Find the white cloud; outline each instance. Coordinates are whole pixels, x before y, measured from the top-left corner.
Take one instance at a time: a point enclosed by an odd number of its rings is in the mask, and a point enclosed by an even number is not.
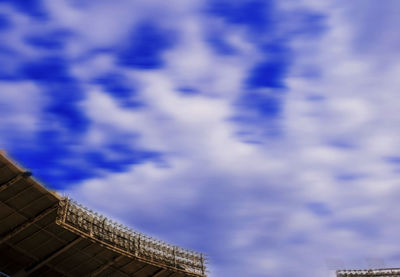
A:
[[[296,38],[289,42],[294,54],[293,66],[287,80],[288,90],[282,97],[284,108],[281,116],[275,122],[283,131],[280,136],[264,139],[261,144],[245,144],[235,134],[238,124],[229,119],[237,112],[233,102],[243,91],[243,83],[250,69],[262,57],[257,47],[246,39],[243,30],[199,12],[200,2],[121,1],[117,3],[101,1],[96,5],[57,1],[45,2],[52,15],[53,25],[34,24],[28,29],[29,18],[21,16],[12,17],[17,23],[15,32],[10,32],[10,41],[28,57],[38,54],[21,42],[21,38],[33,29],[63,27],[72,30],[76,39],[67,46],[67,56],[77,57],[94,47],[113,45],[124,39],[136,22],[150,14],[166,26],[180,29],[180,44],[164,53],[166,68],[145,71],[122,68],[115,63],[111,54],[100,54],[86,60],[74,60],[72,66],[73,75],[80,80],[88,96],[79,104],[90,120],[90,127],[78,147],[100,148],[111,140],[122,140],[133,147],[162,152],[165,156],[165,163],[148,162],[132,166],[125,172],[102,171],[102,176],[84,181],[64,191],[87,205],[134,226],[136,220],[145,217],[156,222],[172,223],[179,232],[163,234],[163,229],[152,232],[176,243],[200,247],[215,254],[211,259],[212,276],[280,276],[291,275],[317,277],[329,274],[328,259],[342,259],[345,266],[361,266],[366,256],[377,255],[391,263],[400,263],[396,243],[400,227],[396,213],[398,195],[398,166],[384,160],[389,156],[399,156],[399,115],[400,101],[397,96],[399,67],[382,49],[392,53],[396,50],[388,44],[397,44],[396,36],[373,34],[379,45],[360,48],[360,42],[370,26],[368,19],[377,16],[373,7],[362,8],[357,2],[357,20],[352,21],[356,4],[340,4],[309,0],[295,3],[281,4],[287,13],[284,18],[290,18],[290,12],[300,8],[308,8],[326,13],[328,29],[322,37],[312,39]],[[8,112],[0,120],[1,130],[15,130],[22,134],[34,134],[37,130],[46,100],[34,83],[0,82],[0,103]],[[136,109],[123,107],[99,86],[87,83],[92,77],[110,70],[123,73],[138,90],[138,98],[146,105]],[[206,28],[218,27],[239,50],[235,55],[217,55],[204,40]],[[183,95],[176,89],[183,86],[194,87],[201,92],[196,95]],[[392,14],[386,19],[383,15],[381,26],[392,27],[397,21]],[[5,134],[0,140],[7,144],[13,137]],[[308,68],[314,68],[315,76],[305,77]],[[293,23],[279,27],[286,31],[294,28]]]
[[[0,82],[0,109],[2,114],[0,118],[0,131],[2,134],[0,140],[0,144],[4,147],[12,147],[12,144],[20,140],[32,138],[34,133],[41,128],[41,119],[43,106],[46,100],[36,85],[30,82],[4,82]]]

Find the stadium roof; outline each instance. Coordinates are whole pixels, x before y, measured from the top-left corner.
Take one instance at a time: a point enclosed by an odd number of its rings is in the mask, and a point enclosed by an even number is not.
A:
[[[400,269],[396,268],[390,268],[386,269],[377,269],[357,270],[338,270],[337,273],[337,277],[345,277],[349,276],[355,277],[359,276],[366,277],[370,276],[373,277],[393,277],[397,276],[400,277]]]
[[[25,171],[7,157],[4,152],[0,152],[0,276],[72,276],[128,276],[179,277],[188,276],[197,277],[206,276],[205,260],[202,254],[165,243],[132,230],[83,207],[77,203],[45,188],[34,179],[29,172]]]

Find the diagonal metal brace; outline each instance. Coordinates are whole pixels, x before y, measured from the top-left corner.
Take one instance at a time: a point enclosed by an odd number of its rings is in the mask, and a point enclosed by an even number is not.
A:
[[[159,270],[152,275],[151,276],[151,277],[155,277],[162,276],[160,275],[166,272],[166,270],[165,269],[161,269]]]
[[[28,178],[28,177],[32,176],[32,173],[28,171],[26,171],[21,173],[20,173],[16,176],[6,182],[2,184],[0,184],[0,192],[6,189],[10,186],[14,184],[19,181],[19,180]]]
[[[53,206],[43,211],[34,217],[26,221],[22,224],[18,226],[11,231],[7,234],[0,238],[0,245],[14,236],[27,228],[52,212],[57,208]]]
[[[81,241],[82,239],[80,236],[72,241],[65,245],[48,256],[41,261],[38,262],[30,267],[21,270],[14,275],[12,276],[17,277],[24,277],[28,276],[35,271],[53,259],[66,251]]]

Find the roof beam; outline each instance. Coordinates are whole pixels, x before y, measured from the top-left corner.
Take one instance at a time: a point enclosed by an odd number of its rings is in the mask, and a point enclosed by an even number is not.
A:
[[[14,207],[11,206],[5,202],[0,202],[0,204],[5,206],[9,208],[9,209],[13,211],[13,213],[20,215],[20,216],[25,218],[25,220],[29,220],[29,216],[22,212],[23,211],[18,210]],[[56,239],[62,243],[66,243],[67,242],[61,239],[56,235],[42,227],[36,225],[40,230],[37,232],[41,231],[46,232],[44,233],[48,234]],[[25,206],[24,206],[23,210],[24,209],[32,204],[32,202],[36,201],[38,199],[35,199],[29,204]],[[29,238],[27,237],[22,240]]]
[[[82,237],[78,237],[61,248],[57,250],[42,260],[33,265],[18,272],[13,276],[17,277],[22,277],[27,276],[41,267],[53,259],[66,251],[81,241]]]
[[[0,244],[4,243],[6,241],[14,236],[27,228],[33,224],[37,222],[49,214],[56,209],[56,206],[53,206],[43,211],[34,217],[29,220],[26,221],[20,225],[15,228],[7,234],[3,236],[0,240]]]
[[[4,183],[0,185],[0,192],[6,189],[10,186],[22,179],[28,178],[29,177],[33,174],[32,173],[28,171],[20,173],[11,179]]]
[[[103,265],[98,268],[92,273],[91,272],[90,276],[94,277],[99,275],[100,274],[105,270],[111,266],[115,263],[121,260],[121,259],[125,257],[123,256],[122,255],[115,258]]]
[[[84,251],[88,248],[94,245],[95,244],[91,244],[81,249],[76,250],[78,251],[82,254],[88,257],[88,259],[84,261],[80,264],[73,268],[68,271],[68,275],[70,275],[74,276],[74,271],[78,268],[85,265],[86,263],[91,261],[92,259],[99,263],[103,262],[97,258],[102,255],[105,251],[109,251],[109,250],[105,248],[96,254],[92,256],[90,256]],[[125,276],[129,276],[126,272],[121,270],[121,269],[114,267],[112,263],[109,267],[121,274]],[[72,257],[67,257],[66,259],[62,260],[59,264],[67,263],[68,259]],[[119,256],[114,259],[119,259],[113,262],[117,262],[125,256]],[[93,276],[93,272],[87,275],[89,276]]]
[[[79,249],[78,251],[82,254],[88,257],[90,261],[90,259],[92,259],[102,264],[103,262],[103,261],[97,258],[97,255],[93,256],[89,254],[84,251]],[[114,267],[114,265],[112,264],[109,266],[111,267],[116,271],[122,275],[129,277],[131,276],[127,274],[127,273],[123,271],[118,268]],[[68,231],[67,229],[64,230]],[[91,276],[90,274],[89,276]]]
[[[7,165],[9,164],[5,163],[1,165],[0,168],[0,172],[4,170],[9,166]]]
[[[17,246],[18,245],[11,244],[8,242],[6,242],[7,245],[12,248],[16,250],[27,257],[28,257],[33,260],[37,262],[37,257],[34,256],[23,249]],[[66,276],[70,276],[59,269],[56,268],[50,264],[48,264],[49,267],[58,272]],[[15,276],[14,274],[13,276]]]
[[[81,262],[83,263],[80,263],[72,268],[68,270],[69,274],[73,274],[74,271],[80,267],[84,265],[88,262],[90,262],[92,258],[90,258],[88,259]],[[74,255],[70,255],[66,257],[65,257],[58,262],[58,263],[54,265],[57,266],[61,264],[65,264],[69,262],[69,260],[74,258]],[[78,250],[80,252],[82,252],[86,250],[92,246],[94,245],[92,244],[91,243],[86,246],[85,247]],[[102,249],[101,251],[94,255],[97,255],[105,250]]]
[[[13,211],[12,213],[1,219],[1,221],[5,220],[10,217],[12,218],[16,215],[14,214],[18,214],[23,217],[27,220],[31,217],[24,213],[23,214],[23,210],[33,205],[38,201],[47,196],[46,194],[43,194],[37,198],[34,199],[20,209],[19,210],[6,203],[11,199],[8,199],[5,201],[0,202],[1,204],[6,206]]]
[[[162,269],[158,270],[158,271],[154,273],[155,274],[150,277],[158,277],[166,271],[165,269]]]
[[[12,196],[8,198],[6,198],[8,199],[4,201],[7,202],[8,202],[14,199],[19,197],[20,195],[24,193],[28,190],[34,187],[32,186],[34,185],[29,184],[27,187],[16,193]]]
[[[137,276],[135,275],[137,274],[147,267],[149,265],[146,264],[140,268],[131,274],[133,274],[133,276]]]

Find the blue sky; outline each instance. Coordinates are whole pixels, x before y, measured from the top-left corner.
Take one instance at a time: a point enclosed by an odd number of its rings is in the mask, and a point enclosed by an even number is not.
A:
[[[340,1],[294,0],[277,1],[177,0],[118,0],[76,1],[57,0],[13,1],[1,0],[0,6],[0,146],[36,176],[45,185],[127,225],[172,243],[207,253],[210,259],[210,276],[299,276],[310,277],[333,276],[333,269],[375,266],[400,266],[400,216],[395,212],[399,207],[400,144],[399,51],[400,40],[398,34],[400,2],[395,0],[374,1],[370,0]]]

